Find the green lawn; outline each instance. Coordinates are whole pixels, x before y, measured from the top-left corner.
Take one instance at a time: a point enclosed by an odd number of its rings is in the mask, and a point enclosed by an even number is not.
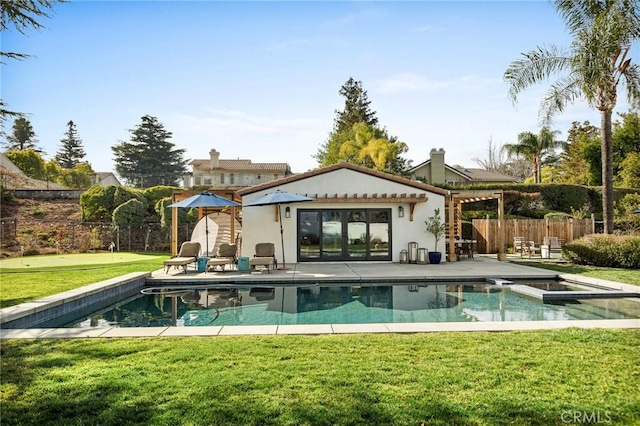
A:
[[[521,262],[522,265],[552,270],[566,274],[573,274],[624,283],[640,285],[640,271],[638,270],[615,268],[609,268],[557,263],[549,262]]]
[[[25,266],[12,268],[3,267],[0,271],[0,309],[10,306],[34,300],[133,272],[145,272],[161,269],[163,260],[170,257],[166,255],[152,255],[128,253],[115,255],[114,260],[110,260],[110,254],[106,257],[100,254],[56,256],[55,260],[52,256],[37,256],[23,258],[30,265],[38,265],[37,269]],[[57,265],[66,260],[68,266],[50,266]],[[109,260],[106,264],[105,259]]]
[[[0,398],[3,425],[136,424],[170,425],[289,424],[320,425],[392,424],[479,425],[560,425],[577,414],[592,416],[593,412],[617,425],[637,425],[640,421],[640,369],[637,363],[640,332],[632,330],[568,330],[498,333],[439,333],[400,335],[247,336],[203,338],[12,340],[2,342]]]

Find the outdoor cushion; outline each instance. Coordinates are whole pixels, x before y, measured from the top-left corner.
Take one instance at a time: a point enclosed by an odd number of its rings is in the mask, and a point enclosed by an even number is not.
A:
[[[200,242],[184,242],[181,247],[180,251],[176,257],[166,260],[163,263],[164,267],[166,267],[166,272],[167,274],[172,266],[176,267],[183,267],[185,275],[187,272],[187,266],[192,263],[196,263],[200,249]]]

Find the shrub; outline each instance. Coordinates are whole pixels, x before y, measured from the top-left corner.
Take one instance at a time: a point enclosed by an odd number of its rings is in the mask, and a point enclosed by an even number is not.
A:
[[[146,205],[142,202],[136,199],[131,199],[119,205],[113,212],[112,217],[113,223],[119,226],[127,225],[138,226],[143,225],[146,214]]]
[[[626,236],[599,234],[597,235],[591,235],[564,245],[562,249],[563,257],[573,263],[603,267],[610,267],[640,269],[640,236]]]
[[[80,198],[80,205],[82,213],[82,217],[84,221],[109,222],[112,220],[112,214],[116,207],[132,199],[136,199],[145,204],[145,212],[146,210],[146,199],[142,192],[135,189],[118,186],[106,186],[94,185],[82,194]]]
[[[161,200],[171,196],[174,191],[181,191],[182,189],[178,187],[168,186],[155,186],[146,189],[143,193],[147,201],[147,204],[149,209],[148,213],[154,215],[159,213],[156,208],[157,202]]]

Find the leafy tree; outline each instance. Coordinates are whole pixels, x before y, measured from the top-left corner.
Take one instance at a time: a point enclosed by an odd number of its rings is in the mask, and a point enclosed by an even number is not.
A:
[[[0,3],[0,32],[3,32],[10,28],[13,28],[22,34],[26,34],[27,29],[34,29],[38,30],[45,27],[37,21],[40,18],[50,18],[51,11],[56,3],[62,3],[66,0],[2,0]],[[8,110],[5,102],[0,98],[0,128],[4,128],[4,124],[7,118],[11,116],[21,116],[19,112]],[[20,60],[29,57],[27,54],[15,52],[8,52],[0,51],[0,64],[5,65],[5,59],[15,59]]]
[[[523,132],[518,135],[518,144],[505,144],[504,147],[510,155],[521,155],[531,163],[534,183],[541,183],[541,171],[544,157],[554,150],[554,148],[559,146],[563,143],[553,139],[558,132],[550,130],[548,127],[543,127],[538,135],[528,132]]]
[[[37,152],[43,152],[40,148],[36,146],[37,140],[36,135],[30,122],[25,117],[19,117],[14,120],[12,128],[12,134],[6,137],[6,141],[4,144],[7,150],[7,151],[16,150],[22,150],[31,149]]]
[[[625,160],[628,154],[640,152],[640,115],[636,112],[618,113],[622,120],[616,120],[613,124],[612,134],[613,144],[613,169],[614,177],[624,170],[622,164]]]
[[[67,131],[65,132],[65,136],[61,141],[61,147],[56,154],[54,158],[60,165],[62,167],[66,169],[73,169],[86,155],[85,150],[84,152],[82,141],[78,136],[76,126],[74,122],[70,120],[67,124]]]
[[[92,179],[95,174],[91,166],[88,162],[82,162],[77,164],[72,168],[65,168],[61,169],[58,179],[58,183],[67,188],[80,189],[84,189],[89,188],[92,184]]]
[[[403,175],[408,173],[411,166],[410,161],[400,156],[408,150],[405,143],[398,141],[396,137],[390,136],[386,130],[379,127],[375,111],[371,111],[367,93],[362,86],[362,82],[351,78],[339,89],[339,94],[345,97],[344,109],[340,111],[336,110],[336,116],[333,129],[327,140],[318,150],[314,157],[320,166],[327,166],[344,160],[391,173]]]
[[[619,186],[633,188],[640,188],[640,152],[630,152],[621,163],[621,170],[618,175],[616,181]]]
[[[601,130],[604,233],[613,233],[613,165],[612,112],[616,105],[619,84],[626,86],[626,94],[631,104],[640,104],[640,68],[628,58],[632,45],[640,39],[640,3],[635,0],[592,0],[588,1],[554,0],[555,7],[565,22],[573,40],[569,51],[554,46],[542,47],[524,54],[524,58],[511,63],[505,72],[504,78],[510,85],[510,97],[515,101],[519,93],[531,85],[539,83],[560,72],[561,76],[552,86],[540,105],[546,122],[577,99],[582,98],[601,113]]]
[[[44,174],[43,179],[48,182],[52,182],[56,181],[59,176],[61,172],[61,168],[55,160],[51,159],[45,163],[44,170]]]
[[[178,181],[186,170],[186,160],[183,159],[185,149],[175,149],[175,145],[170,140],[173,134],[165,130],[162,124],[154,116],[144,115],[142,119],[142,123],[135,129],[130,130],[132,136],[130,142],[121,142],[112,147],[116,172],[132,185],[141,188],[161,185],[176,185]]]
[[[558,167],[557,183],[566,183],[582,185],[601,185],[601,163],[599,146],[600,144],[598,128],[585,121],[584,123],[574,122],[568,132],[567,141],[563,151],[560,155],[560,163]],[[594,147],[598,149],[594,154]]]
[[[5,153],[5,156],[11,161],[26,175],[31,178],[40,180],[45,178],[45,162],[41,155],[33,149],[26,149],[22,150],[13,150]]]

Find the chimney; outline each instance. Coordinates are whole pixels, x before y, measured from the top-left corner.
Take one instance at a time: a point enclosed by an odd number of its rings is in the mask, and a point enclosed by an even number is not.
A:
[[[219,168],[219,159],[220,153],[218,152],[214,149],[213,149],[211,150],[210,151],[210,168],[211,170]]]
[[[438,184],[445,183],[445,165],[444,158],[445,152],[443,148],[437,149],[433,148],[430,152],[431,179],[430,184]]]

